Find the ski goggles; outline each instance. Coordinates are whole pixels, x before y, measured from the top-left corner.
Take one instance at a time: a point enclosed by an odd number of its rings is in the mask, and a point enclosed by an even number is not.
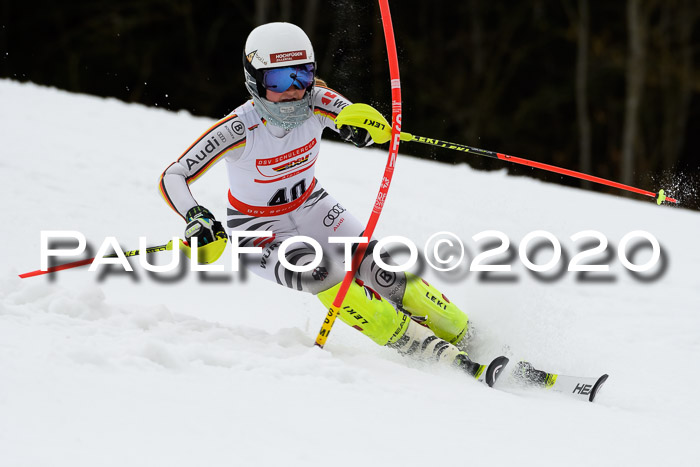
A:
[[[307,89],[314,83],[315,67],[313,63],[303,65],[293,66],[264,70],[262,83],[264,88],[273,92],[283,93],[293,85],[300,89]]]

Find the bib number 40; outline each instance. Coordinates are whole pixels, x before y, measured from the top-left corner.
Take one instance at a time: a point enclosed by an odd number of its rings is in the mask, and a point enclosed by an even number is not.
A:
[[[295,200],[299,198],[306,190],[306,180],[301,180],[289,189],[289,196],[286,187],[278,189],[272,197],[268,203],[268,206],[277,206],[286,204]]]

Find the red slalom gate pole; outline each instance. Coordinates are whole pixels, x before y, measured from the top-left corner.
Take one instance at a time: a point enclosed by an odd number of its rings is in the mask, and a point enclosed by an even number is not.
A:
[[[377,197],[371,214],[363,235],[368,239],[367,243],[361,243],[356,250],[353,257],[351,270],[346,273],[340,288],[328,312],[315,341],[316,346],[323,348],[341,307],[346,294],[352,282],[366,251],[368,243],[371,238],[386,200],[393,175],[399,147],[401,131],[401,92],[398,60],[394,34],[388,0],[379,0],[381,14],[389,62],[392,94],[392,121],[391,138],[388,159]]]

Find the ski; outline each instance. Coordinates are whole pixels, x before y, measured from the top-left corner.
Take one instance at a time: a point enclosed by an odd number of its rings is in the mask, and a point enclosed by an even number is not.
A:
[[[562,375],[551,373],[536,369],[528,362],[522,361],[517,364],[512,373],[515,380],[522,385],[538,387],[569,395],[580,400],[585,400],[593,402],[601,388],[608,378],[607,374],[597,377],[585,377]]]

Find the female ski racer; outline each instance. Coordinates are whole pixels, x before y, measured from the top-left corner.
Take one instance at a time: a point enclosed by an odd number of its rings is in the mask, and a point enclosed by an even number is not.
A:
[[[248,35],[243,54],[245,84],[252,98],[215,124],[190,146],[161,176],[160,191],[167,203],[187,221],[186,240],[197,237],[199,246],[227,237],[226,231],[210,211],[194,200],[188,185],[200,178],[214,163],[224,160],[228,171],[229,185],[226,225],[228,231],[270,231],[272,237],[240,237],[239,247],[260,246],[262,253],[249,256],[246,267],[263,278],[291,288],[315,294],[328,309],[337,294],[344,275],[344,253],[329,243],[329,236],[359,237],[364,226],[328,192],[314,176],[314,166],[319,155],[322,132],[327,128],[339,133],[343,139],[361,148],[373,142],[365,129],[343,125],[339,131],[333,123],[340,110],[351,102],[316,78],[316,62],[311,42],[302,29],[290,23],[269,23],[256,28]],[[463,349],[468,326],[468,317],[434,287],[413,274],[388,272],[379,268],[372,258],[372,241],[343,303],[339,316],[342,321],[358,330],[378,344],[392,347],[404,354],[451,363],[479,378],[485,367],[471,361]],[[323,249],[324,262],[312,272],[295,272],[285,269],[279,261],[278,246],[292,236],[308,236],[319,242]],[[315,250],[306,243],[296,243],[285,255],[290,264],[304,266],[315,258]]]

